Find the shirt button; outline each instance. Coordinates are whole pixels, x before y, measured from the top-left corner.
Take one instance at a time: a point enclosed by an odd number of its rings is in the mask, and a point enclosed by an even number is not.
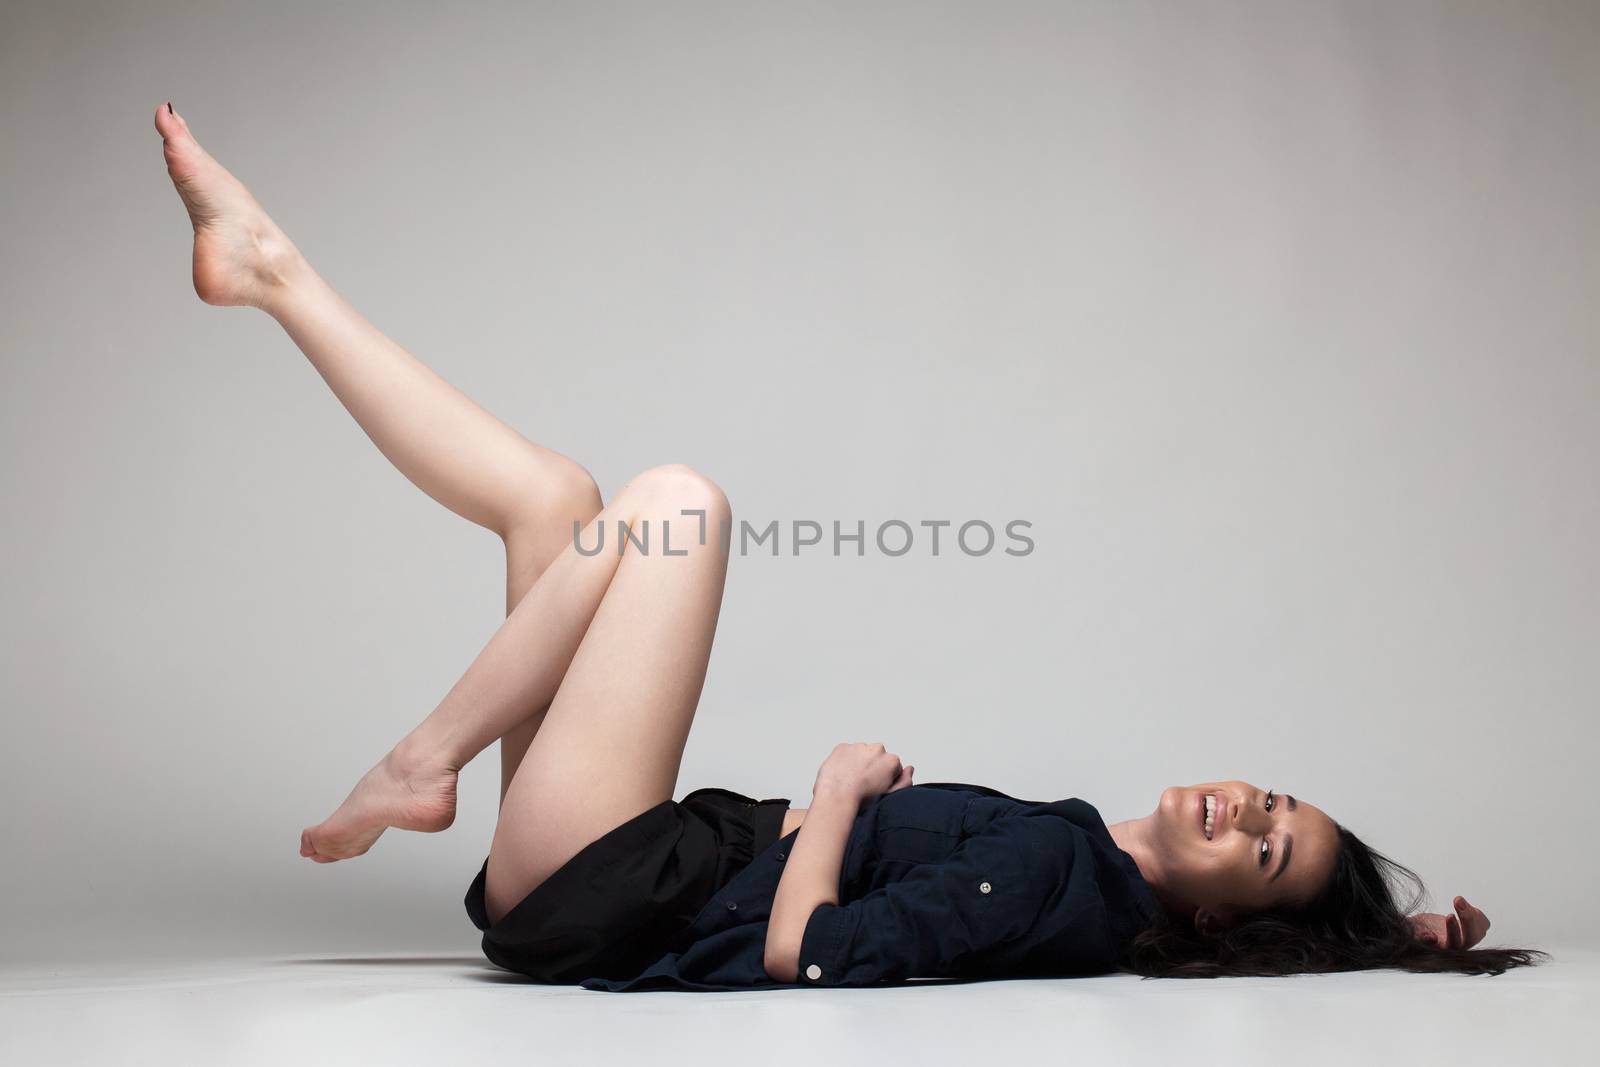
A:
[[[990,893],[992,888],[991,883],[985,881],[980,884],[979,889],[981,893],[986,894]]]
[[[781,851],[776,855],[777,860],[782,861],[785,859],[785,853]]]
[[[807,966],[805,973],[807,978],[813,981],[820,979],[822,973],[820,967],[815,964]]]
[[[727,909],[731,911],[737,910],[738,905],[736,901],[731,900],[727,902]]]

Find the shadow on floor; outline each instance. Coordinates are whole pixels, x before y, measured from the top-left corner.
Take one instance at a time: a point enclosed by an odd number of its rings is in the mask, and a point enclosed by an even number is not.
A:
[[[273,966],[330,966],[438,968],[447,969],[464,968],[469,972],[461,977],[492,984],[538,985],[542,983],[519,973],[501,969],[481,956],[372,956],[368,957],[316,957],[281,959],[270,961]]]
[[[284,966],[314,965],[359,966],[444,967],[460,967],[464,966],[489,968],[493,967],[481,956],[376,956],[372,957],[319,957],[272,960],[273,965]]]

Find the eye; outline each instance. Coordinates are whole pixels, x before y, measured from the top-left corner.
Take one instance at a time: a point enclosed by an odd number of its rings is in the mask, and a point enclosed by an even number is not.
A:
[[[1271,852],[1271,847],[1270,842],[1267,838],[1263,838],[1261,842],[1258,854],[1258,866],[1265,867],[1270,856]]]
[[[1265,806],[1266,811],[1270,813],[1275,809],[1275,799],[1273,791],[1269,790],[1266,795]]]

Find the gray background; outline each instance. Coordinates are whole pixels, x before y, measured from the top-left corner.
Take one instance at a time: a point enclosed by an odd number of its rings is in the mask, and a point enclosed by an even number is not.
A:
[[[1600,506],[1596,282],[1600,14],[1578,4],[83,4],[6,4],[0,27],[3,624],[1,951],[10,958],[474,948],[461,898],[490,841],[498,775],[493,749],[465,771],[457,827],[438,837],[391,832],[362,860],[319,867],[297,856],[298,836],[445,693],[502,617],[498,542],[424,498],[384,462],[275,324],[255,311],[204,307],[190,289],[188,223],[166,177],[151,111],[169,97],[339,290],[383,329],[511,424],[588,465],[608,494],[636,470],[667,461],[701,466],[749,520],[1030,519],[1033,555],[735,559],[713,666],[678,792],[710,783],[806,804],[816,766],[838,740],[882,740],[930,780],[982,782],[1028,798],[1083,795],[1112,820],[1147,813],[1163,786],[1234,775],[1311,799],[1431,880],[1437,902],[1462,891],[1494,917],[1493,942],[1563,944],[1594,937]]]

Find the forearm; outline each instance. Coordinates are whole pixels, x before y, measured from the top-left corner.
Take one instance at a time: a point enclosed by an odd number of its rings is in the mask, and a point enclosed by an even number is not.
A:
[[[793,982],[797,978],[800,949],[807,921],[820,903],[838,904],[838,890],[845,847],[859,807],[859,799],[845,792],[826,791],[817,793],[807,811],[780,880],[769,921],[764,960],[765,971],[774,981]]]

